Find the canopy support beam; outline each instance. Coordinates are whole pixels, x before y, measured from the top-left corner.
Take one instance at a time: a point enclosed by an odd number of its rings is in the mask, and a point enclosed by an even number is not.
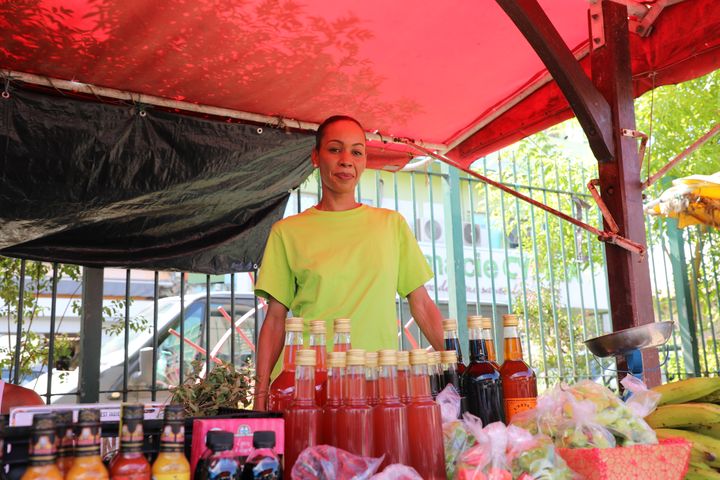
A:
[[[567,99],[579,122],[586,134],[595,157],[601,162],[612,162],[615,142],[612,130],[611,110],[607,101],[590,80],[562,38],[536,0],[495,0],[515,24],[541,59]]]
[[[593,81],[610,105],[614,151],[612,161],[598,159],[599,181],[602,197],[612,217],[617,222],[618,234],[646,247],[645,220],[643,210],[638,151],[635,139],[623,135],[623,130],[636,130],[630,54],[627,7],[609,0],[601,0],[605,44],[591,51],[591,60]],[[655,322],[654,318],[648,258],[607,243],[605,247],[607,261],[608,281],[613,330],[618,331],[632,327]],[[661,379],[657,349],[642,350],[644,376],[649,387],[659,384]],[[627,371],[627,365],[624,358],[618,358],[618,371]]]

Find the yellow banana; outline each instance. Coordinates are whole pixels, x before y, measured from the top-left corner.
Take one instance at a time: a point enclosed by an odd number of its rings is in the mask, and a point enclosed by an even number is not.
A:
[[[698,466],[692,463],[691,463],[685,477],[684,476],[685,480],[720,480],[720,473],[710,468]]]
[[[684,430],[674,429],[656,429],[655,431],[659,439],[677,437],[684,438],[692,443],[691,458],[691,462],[696,463],[701,462],[715,468],[720,467],[720,441],[697,433]]]
[[[667,405],[659,407],[644,419],[653,428],[684,428],[699,425],[708,425],[720,423],[720,405],[702,403],[689,403],[685,404],[679,404]]]
[[[699,377],[695,378],[691,378],[654,387],[652,390],[661,394],[659,405],[676,404],[694,401],[720,390],[720,377]]]
[[[705,403],[713,403],[717,404],[720,403],[720,390],[717,390],[705,396],[693,401]]]
[[[714,423],[716,424],[704,425],[694,425],[682,428],[689,430],[720,440],[720,423]]]

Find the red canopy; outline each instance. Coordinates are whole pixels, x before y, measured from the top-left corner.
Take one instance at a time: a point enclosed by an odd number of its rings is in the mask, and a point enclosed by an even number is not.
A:
[[[290,119],[317,123],[330,114],[347,113],[359,119],[368,131],[418,140],[443,147],[466,165],[474,159],[571,116],[567,102],[528,43],[494,1],[388,1],[370,0],[330,1],[263,0],[228,2],[216,0],[16,0],[0,3],[0,68],[8,70],[280,118],[292,127]],[[715,0],[687,0],[663,9],[649,37],[632,36],[632,60],[637,95],[656,85],[679,82],[701,75],[720,67],[720,11]],[[539,0],[567,45],[589,70],[588,0]]]

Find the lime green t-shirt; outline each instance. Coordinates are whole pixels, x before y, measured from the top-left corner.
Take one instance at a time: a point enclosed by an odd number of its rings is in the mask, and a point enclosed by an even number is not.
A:
[[[328,350],[332,350],[332,323],[335,318],[351,318],[351,340],[353,347],[369,350],[394,349],[398,348],[398,333],[396,303],[396,292],[405,297],[433,277],[433,273],[405,219],[395,211],[363,205],[347,211],[323,211],[313,207],[297,215],[283,219],[274,225],[269,236],[254,292],[261,297],[271,296],[291,310],[295,316],[305,318],[306,346],[308,325],[311,320],[326,320],[328,329]]]

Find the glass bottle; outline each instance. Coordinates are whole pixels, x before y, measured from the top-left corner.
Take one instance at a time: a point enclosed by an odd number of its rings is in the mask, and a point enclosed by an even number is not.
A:
[[[326,323],[322,320],[310,321],[310,347],[316,352],[315,391],[317,404],[322,407],[325,403],[326,399],[327,367],[326,359],[327,355],[326,342]]]
[[[431,394],[434,400],[441,390],[442,378],[440,368],[440,352],[427,352],[428,364],[428,374],[430,382]]]
[[[410,464],[424,480],[446,479],[441,413],[439,405],[432,400],[427,369],[427,353],[423,348],[410,351],[410,361],[411,365],[410,380],[411,400],[407,407],[408,423],[408,435],[410,443]]]
[[[334,319],[334,328],[333,351],[340,352],[346,352],[351,349],[351,320],[346,318]]]
[[[503,388],[505,413],[509,423],[513,416],[521,412],[534,408],[537,403],[537,383],[536,376],[532,368],[523,360],[522,347],[518,332],[518,318],[514,315],[503,315],[504,335],[504,353],[505,359],[500,370]]]
[[[57,432],[58,444],[56,460],[56,465],[64,477],[70,469],[73,463],[73,445],[74,441],[73,428],[73,410],[65,410],[63,411],[55,412],[55,419]]]
[[[379,355],[378,390],[379,404],[373,409],[374,435],[374,451],[373,456],[378,457],[384,454],[385,457],[379,471],[383,470],[388,465],[398,463],[408,465],[410,460],[409,453],[409,442],[407,430],[407,407],[399,400],[397,384],[397,352],[393,350],[380,350]]]
[[[144,436],[143,428],[144,406],[140,404],[126,404],[122,406],[121,417],[120,442],[120,451],[110,460],[109,471],[111,480],[151,480],[151,466],[142,451]]]
[[[441,385],[441,391],[449,384],[453,385],[456,391],[460,396],[460,409],[458,418],[461,418],[463,413],[467,410],[467,399],[460,387],[460,377],[457,371],[457,355],[454,350],[440,352],[441,358],[441,367],[443,378]]]
[[[480,317],[470,317],[468,321],[469,338],[470,362],[463,376],[462,384],[467,398],[468,411],[482,420],[483,426],[498,421],[504,421],[504,416],[502,394],[502,382],[499,370],[487,360],[484,343],[482,337],[482,321]]]
[[[339,447],[353,454],[366,457],[372,455],[373,449],[372,444],[373,434],[372,411],[367,402],[365,368],[365,350],[357,349],[352,349],[347,352],[346,361],[346,394],[339,415],[339,428],[342,433],[338,439]]]
[[[445,350],[451,350],[456,352],[458,364],[457,365],[457,372],[461,377],[464,372],[466,367],[463,361],[461,346],[459,341],[457,323],[455,319],[444,319],[442,323],[444,335]]]
[[[76,440],[74,460],[72,465],[65,477],[66,480],[108,480],[109,474],[102,460],[100,453],[101,433],[100,410],[96,409],[83,409],[78,412],[78,420],[76,424]]]
[[[322,443],[337,447],[338,445],[339,423],[339,412],[343,403],[346,361],[346,352],[330,352],[328,356],[329,367],[327,385],[327,400],[322,412]]]
[[[253,433],[253,449],[245,462],[243,469],[242,480],[282,480],[282,470],[280,461],[278,456],[274,449],[276,444],[275,431],[257,431]]]
[[[242,473],[242,464],[233,451],[234,439],[233,433],[219,430],[214,430],[207,433],[206,442],[208,449],[203,455],[196,467],[195,475],[193,476],[194,480],[240,480]]]
[[[294,397],[295,371],[296,352],[303,347],[303,318],[292,317],[285,320],[285,340],[282,372],[278,376],[270,385],[269,402],[269,410],[274,411],[285,412],[292,401]]]
[[[51,414],[35,414],[33,418],[32,430],[28,466],[21,478],[23,480],[63,480],[63,476],[56,464],[56,452],[57,438],[55,420],[55,416]]]
[[[314,380],[316,357],[315,351],[308,349],[303,349],[298,351],[296,359],[295,384],[295,399],[285,413],[285,457],[284,461],[285,469],[289,477],[298,456],[305,448],[320,444],[321,408],[316,404],[314,392]]]
[[[152,466],[152,470],[153,480],[190,480],[190,465],[184,454],[184,442],[185,430],[183,405],[172,404],[165,407],[164,416],[164,423],[160,441],[160,449],[159,454]]]
[[[495,367],[499,369],[499,365],[497,363],[496,350],[494,345],[493,326],[492,318],[482,317],[482,333],[483,341],[485,345],[485,349],[488,361],[490,361]]]
[[[410,374],[409,351],[398,351],[397,354],[398,382],[398,394],[401,402],[405,404],[409,403],[410,399]]]
[[[366,352],[365,377],[366,375],[366,387],[368,406],[373,407],[378,404],[378,352]]]

